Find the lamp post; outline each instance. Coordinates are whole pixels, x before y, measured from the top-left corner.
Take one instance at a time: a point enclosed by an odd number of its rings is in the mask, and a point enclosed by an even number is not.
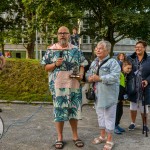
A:
[[[35,42],[36,46],[36,59],[38,59],[38,36],[37,23],[37,14],[36,17],[36,44]]]
[[[78,32],[79,30],[79,36],[81,32],[81,21],[82,20],[78,19],[78,24],[79,28]],[[81,36],[79,39],[79,49],[81,49]]]

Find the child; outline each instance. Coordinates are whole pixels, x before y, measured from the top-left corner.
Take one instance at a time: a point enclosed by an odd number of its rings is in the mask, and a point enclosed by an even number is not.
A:
[[[121,133],[126,131],[125,130],[119,126],[120,121],[123,114],[123,100],[126,100],[127,98],[125,83],[126,78],[125,76],[130,73],[132,68],[132,64],[128,61],[124,61],[122,64],[122,67],[121,65],[122,70],[120,76],[120,89],[118,98],[118,102],[116,111],[116,115],[115,128],[114,133],[119,134],[123,134]]]
[[[79,47],[79,37],[78,30],[75,26],[72,31],[73,33],[70,37],[70,39],[71,41],[70,40],[71,44],[72,44]]]

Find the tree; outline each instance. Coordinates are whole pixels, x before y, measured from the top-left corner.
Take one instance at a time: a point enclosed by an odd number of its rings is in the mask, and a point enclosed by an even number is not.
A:
[[[80,10],[75,7],[74,3],[66,3],[62,0],[40,0],[39,3],[37,10],[38,19],[39,18],[40,18],[39,22],[40,26],[40,29],[43,33],[45,37],[52,37],[57,34],[56,33],[59,27],[63,25],[67,26],[70,29],[75,26],[78,26],[78,20],[82,15],[83,17],[83,11]],[[47,26],[47,32],[45,32],[45,26]]]
[[[112,56],[113,54],[113,48],[116,43],[121,40],[125,38],[142,39],[140,38],[147,40],[145,41],[149,41],[150,33],[150,25],[149,27],[150,21],[147,19],[150,17],[149,12],[150,14],[150,1],[148,0],[144,0],[142,1],[138,0],[134,0],[130,2],[126,0],[81,0],[75,0],[77,1],[72,1],[70,2],[75,4],[74,5],[82,10],[87,14],[86,19],[89,24],[89,29],[85,30],[85,32],[84,33],[90,36],[94,36],[97,35],[98,39],[102,39],[110,41],[112,45],[111,54]],[[92,29],[90,33],[89,30],[92,25]],[[67,0],[63,1],[67,2]]]
[[[9,10],[11,13],[12,20],[8,23],[11,24],[11,30],[9,30],[9,37],[8,37],[10,42],[13,43],[17,44],[20,43],[21,39],[24,38],[26,42],[23,44],[26,49],[27,49],[27,54],[28,58],[34,58],[34,52],[36,29],[38,29],[38,21],[36,17],[36,11],[38,4],[38,0],[14,0],[13,3],[9,4],[9,0],[8,1],[5,8],[8,8],[6,7],[11,6]],[[6,33],[7,33],[9,28],[7,27],[5,22],[5,25],[2,27],[5,27],[3,34],[4,35],[2,40],[3,42],[5,37],[6,39]],[[7,10],[8,9],[3,9],[3,13],[4,11],[7,15],[9,14]],[[6,22],[6,18],[2,19]]]
[[[16,8],[16,6],[14,0],[10,1],[9,0],[5,0],[5,1],[2,2],[1,0],[0,5],[0,43],[3,55],[4,55],[4,50],[5,40],[7,40],[10,36],[10,31],[13,30],[14,26],[15,19],[14,18],[14,14],[12,10]]]
[[[70,7],[74,4],[64,5],[62,4],[61,0],[16,0],[16,3],[19,9],[15,10],[16,14],[17,21],[15,30],[12,33],[11,41],[14,43],[19,43],[19,40],[23,38],[26,39],[26,44],[25,42],[24,46],[27,50],[27,54],[28,58],[34,58],[34,50],[36,38],[36,30],[38,30],[39,34],[43,39],[52,38],[55,36],[56,31],[60,25],[65,25],[70,26],[76,22],[77,24],[77,18],[78,20],[77,14],[78,12],[72,7]]]
[[[34,0],[35,1],[29,0],[16,0],[17,9],[13,11],[15,11],[15,17],[17,21],[15,23],[15,28],[11,33],[11,39],[12,43],[18,44],[20,41],[20,39],[24,38],[25,41],[24,44],[23,44],[27,51],[27,58],[34,58],[34,51],[36,30],[38,26],[37,24],[36,15],[36,10],[38,3],[38,1]]]

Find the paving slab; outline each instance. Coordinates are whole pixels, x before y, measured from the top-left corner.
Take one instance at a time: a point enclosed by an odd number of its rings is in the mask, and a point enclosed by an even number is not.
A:
[[[0,115],[4,122],[5,130],[2,139],[0,139],[0,150],[53,150],[55,149],[53,145],[57,137],[57,136],[53,120],[53,106],[48,104],[40,105],[42,104],[29,104],[18,104],[0,103],[0,108],[4,109]],[[139,112],[137,117],[136,128],[134,131],[128,131],[128,127],[130,123],[129,112],[129,107],[124,106],[124,113],[121,122],[121,126],[126,129],[126,132],[121,135],[114,134],[114,139],[115,145],[114,150],[150,150],[150,136],[146,137],[142,133],[142,121]],[[83,116],[81,121],[79,121],[79,135],[81,139],[85,142],[85,147],[79,149],[85,150],[101,150],[105,144],[93,145],[91,142],[93,138],[99,136],[99,129],[96,115],[95,110],[92,105],[84,105],[82,111]],[[72,135],[70,126],[68,122],[66,122],[64,128],[64,140],[66,143],[64,150],[79,150],[73,143],[72,139]],[[149,126],[150,125],[150,121],[148,121]]]

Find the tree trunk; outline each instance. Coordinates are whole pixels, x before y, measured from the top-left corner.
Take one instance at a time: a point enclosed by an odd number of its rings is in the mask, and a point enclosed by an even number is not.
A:
[[[108,25],[108,30],[106,40],[110,42],[111,44],[111,46],[110,57],[114,56],[113,55],[113,49],[115,44],[114,33],[114,26],[110,21],[109,27]]]
[[[94,43],[94,39],[92,37],[92,55],[91,59],[94,60],[95,56],[95,48],[94,45],[95,47]]]
[[[35,58],[34,53],[35,42],[30,42],[32,43],[28,43],[27,46],[27,58],[34,59]]]
[[[110,56],[111,58],[114,54],[113,52],[114,46],[116,44],[113,43],[111,43],[111,47]]]
[[[26,58],[33,59],[35,58],[34,50],[35,44],[35,39],[36,41],[35,34],[36,36],[35,32],[32,32],[30,35],[30,37],[28,41],[27,48],[26,46],[27,52]]]

